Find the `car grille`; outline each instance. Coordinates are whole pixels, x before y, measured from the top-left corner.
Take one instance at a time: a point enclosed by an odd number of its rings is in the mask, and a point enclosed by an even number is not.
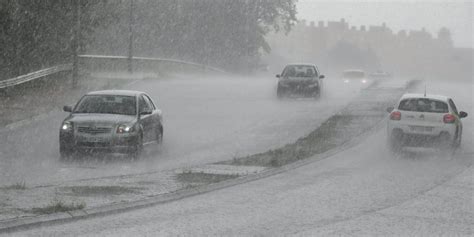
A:
[[[78,127],[78,133],[96,134],[101,134],[110,133],[112,129],[107,127],[81,127],[83,126]]]
[[[109,147],[110,145],[110,143],[106,142],[79,142],[76,144],[80,147],[87,147],[94,148]]]

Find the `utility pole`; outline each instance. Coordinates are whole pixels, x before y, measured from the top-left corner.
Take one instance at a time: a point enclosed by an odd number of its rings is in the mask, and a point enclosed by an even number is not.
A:
[[[133,20],[134,4],[134,0],[130,0],[129,17],[129,41],[128,60],[128,71],[129,73],[133,73],[133,38],[134,40],[133,30],[134,18]]]
[[[75,0],[74,3],[74,11],[73,16],[75,21],[75,25],[73,43],[73,58],[72,79],[72,87],[76,89],[78,82],[78,74],[79,60],[78,58],[80,45],[81,31],[81,0]]]
[[[13,46],[14,62],[15,72],[14,76],[18,76],[22,74],[23,70],[23,66],[21,60],[20,44],[19,35],[21,32],[21,15],[20,17],[21,7],[19,1],[13,1],[15,5],[12,13],[13,23],[10,29],[10,33],[12,41]]]

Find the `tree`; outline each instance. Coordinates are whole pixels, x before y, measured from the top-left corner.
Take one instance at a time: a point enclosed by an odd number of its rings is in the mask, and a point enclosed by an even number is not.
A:
[[[0,67],[8,73],[2,75],[12,77],[46,67],[70,62],[72,54],[71,41],[73,37],[73,32],[75,20],[73,17],[73,11],[74,1],[80,1],[83,14],[81,17],[83,22],[82,26],[83,36],[82,47],[91,40],[90,34],[98,25],[107,23],[110,15],[96,15],[96,6],[107,4],[108,1],[80,0],[7,0],[0,2],[0,34],[1,46],[0,53],[1,57],[0,62]]]

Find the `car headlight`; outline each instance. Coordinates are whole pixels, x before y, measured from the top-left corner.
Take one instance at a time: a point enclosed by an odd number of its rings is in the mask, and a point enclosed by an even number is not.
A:
[[[288,83],[284,81],[281,81],[279,82],[280,86],[287,87],[289,87]]]
[[[61,127],[61,130],[64,131],[71,131],[73,130],[73,126],[72,122],[66,121],[65,123],[64,121]]]
[[[116,132],[120,134],[122,134],[134,132],[134,130],[133,126],[127,125],[119,125]]]
[[[363,78],[362,83],[366,84],[364,83],[367,83],[367,80],[364,79]]]
[[[318,86],[318,82],[316,81],[312,82],[312,83],[308,85],[308,87],[313,88]]]

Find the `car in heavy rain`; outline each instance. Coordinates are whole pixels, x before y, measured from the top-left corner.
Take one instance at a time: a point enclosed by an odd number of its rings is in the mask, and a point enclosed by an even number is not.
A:
[[[438,147],[442,149],[452,149],[460,146],[462,139],[463,125],[461,119],[467,117],[467,113],[463,111],[458,112],[455,104],[453,100],[447,96],[418,94],[404,94],[395,107],[389,107],[386,111],[390,113],[387,126],[388,142],[392,151],[398,152],[404,147]]]
[[[275,75],[279,79],[277,87],[277,96],[280,98],[290,95],[298,95],[309,96],[313,97],[318,98],[320,97],[323,84],[322,80],[325,76],[320,73],[316,65],[310,64],[290,64],[286,66],[281,74]]]
[[[365,72],[365,71],[358,69],[349,69],[342,72],[342,79],[344,83],[355,83],[359,85],[369,85],[373,80],[368,78]]]
[[[156,143],[161,144],[163,137],[163,123],[162,112],[156,106],[150,96],[143,92],[138,91],[120,90],[102,90],[88,93],[81,98],[74,107],[70,106],[64,106],[63,110],[70,113],[64,120],[60,126],[59,139],[59,147],[60,157],[64,160],[73,157],[76,153],[91,152],[125,153],[134,158],[139,158],[144,145]]]

